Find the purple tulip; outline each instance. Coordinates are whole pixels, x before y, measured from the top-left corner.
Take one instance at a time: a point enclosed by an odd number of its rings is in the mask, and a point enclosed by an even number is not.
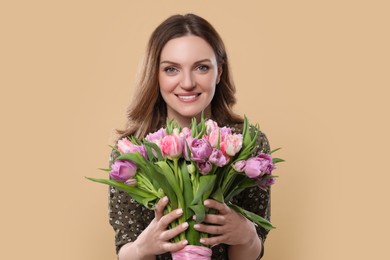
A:
[[[275,182],[275,178],[269,178],[265,180],[262,184],[262,186],[270,186],[274,184]]]
[[[117,160],[112,164],[111,168],[110,177],[115,180],[120,181],[126,181],[131,178],[135,176],[137,169],[137,167],[133,162],[129,161],[121,160]]]
[[[213,150],[209,158],[209,162],[210,162],[219,167],[223,167],[224,166],[228,163],[228,160],[221,151],[217,149],[213,149]]]
[[[268,178],[262,182],[259,186],[259,188],[263,189],[264,190],[265,190],[275,183],[275,179],[273,176],[272,178]]]
[[[198,162],[205,162],[209,158],[211,154],[213,149],[209,142],[205,139],[198,139],[194,138],[189,145],[191,152],[191,159]]]
[[[244,172],[246,164],[246,161],[245,160],[241,160],[241,161],[236,162],[233,166],[234,169],[238,172]]]
[[[197,162],[197,166],[199,170],[199,172],[203,175],[205,175],[209,173],[212,169],[212,164],[208,161],[204,162]]]
[[[271,174],[272,171],[277,168],[273,165],[273,160],[271,155],[263,153],[262,153],[257,156],[261,162],[261,169],[259,170],[265,174]]]
[[[245,168],[244,170],[247,176],[251,178],[261,177],[265,174],[271,174],[272,170],[275,169],[275,165],[274,167],[272,163],[272,158],[270,155],[261,153],[263,154],[260,154],[255,157],[249,158],[246,162]]]

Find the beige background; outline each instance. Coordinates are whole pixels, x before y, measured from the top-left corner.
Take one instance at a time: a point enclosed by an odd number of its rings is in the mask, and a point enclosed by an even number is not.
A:
[[[171,14],[193,12],[205,17],[217,28],[227,45],[238,90],[238,112],[247,114],[252,122],[259,122],[274,148],[283,146],[278,155],[288,160],[278,171],[279,179],[272,191],[272,220],[277,229],[271,232],[266,243],[266,259],[314,260],[331,259],[389,259],[388,238],[389,226],[388,193],[389,120],[390,22],[388,1],[331,0],[325,1],[171,1],[67,1],[3,1],[0,5],[1,167],[1,242],[0,259],[114,259],[113,232],[107,222],[107,187],[85,181],[84,176],[104,177],[97,168],[106,166],[115,128],[121,128],[125,122],[125,111],[132,94],[137,68],[150,33],[160,22]]]

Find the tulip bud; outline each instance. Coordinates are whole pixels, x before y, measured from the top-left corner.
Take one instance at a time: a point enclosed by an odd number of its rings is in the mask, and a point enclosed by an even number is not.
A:
[[[194,174],[196,170],[196,169],[193,163],[187,165],[187,169],[190,174]]]

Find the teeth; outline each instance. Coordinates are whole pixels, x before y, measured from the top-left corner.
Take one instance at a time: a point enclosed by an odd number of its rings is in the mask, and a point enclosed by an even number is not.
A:
[[[190,96],[177,96],[181,99],[188,100],[193,99],[197,97],[197,95],[192,95]]]

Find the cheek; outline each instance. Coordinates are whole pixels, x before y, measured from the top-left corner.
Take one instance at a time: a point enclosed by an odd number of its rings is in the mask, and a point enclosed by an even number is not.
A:
[[[173,77],[159,76],[159,81],[160,91],[163,92],[168,92],[172,91],[175,87],[175,78]]]
[[[212,91],[214,92],[216,84],[216,76],[212,75],[208,75],[199,79],[199,81],[198,81],[202,87],[206,90],[207,89],[208,91]]]

